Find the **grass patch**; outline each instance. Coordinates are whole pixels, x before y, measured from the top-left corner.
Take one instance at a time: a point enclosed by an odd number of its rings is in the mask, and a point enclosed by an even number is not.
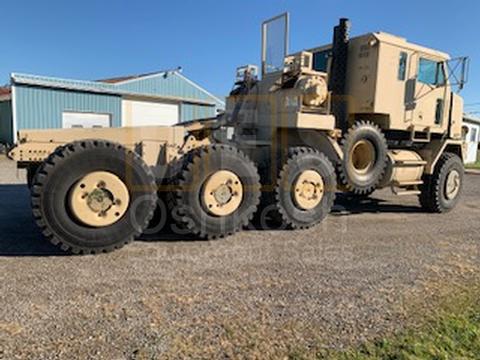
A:
[[[459,359],[478,359],[480,356],[480,314],[470,313],[469,314],[444,316],[424,329],[415,331],[411,331],[406,334],[391,339],[387,339],[363,345],[359,349],[341,353],[324,352],[319,355],[319,359],[336,359],[340,360],[353,359],[363,360],[372,359]]]
[[[479,169],[480,171],[480,161],[476,161],[478,162],[472,164],[468,164],[465,166],[469,169]]]
[[[439,312],[433,315],[419,328],[407,330],[402,334],[388,338],[364,344],[358,348],[343,352],[324,351],[317,355],[318,359],[346,360],[395,359],[401,360],[420,359],[430,360],[453,359],[480,359],[480,291],[475,291],[462,294],[449,299],[441,306]],[[307,358],[293,356],[290,358]]]

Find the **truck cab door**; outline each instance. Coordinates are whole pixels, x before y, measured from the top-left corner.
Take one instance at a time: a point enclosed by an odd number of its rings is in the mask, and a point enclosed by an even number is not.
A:
[[[427,128],[430,132],[442,133],[448,130],[448,123],[450,100],[451,94],[447,79],[445,65],[444,61],[434,59],[420,53],[416,57],[416,74],[415,81],[410,83],[410,91],[413,96],[412,117],[412,124],[416,130],[425,132]]]

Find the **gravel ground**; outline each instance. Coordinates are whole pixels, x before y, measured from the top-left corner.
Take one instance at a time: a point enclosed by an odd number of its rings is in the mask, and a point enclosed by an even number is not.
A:
[[[45,242],[31,220],[28,191],[24,185],[24,174],[15,170],[12,163],[0,160],[0,358],[103,358],[108,359],[202,357],[235,358],[241,354],[261,358],[273,357],[283,349],[315,347],[319,344],[339,349],[398,329],[409,320],[408,304],[419,303],[428,307],[439,288],[474,277],[480,267],[479,249],[480,211],[480,175],[467,175],[464,199],[456,210],[446,215],[422,214],[415,197],[395,198],[388,191],[375,193],[370,200],[355,206],[339,199],[332,215],[322,225],[306,231],[247,231],[224,240],[209,242],[166,235],[150,236],[114,253],[97,256],[66,256]]]

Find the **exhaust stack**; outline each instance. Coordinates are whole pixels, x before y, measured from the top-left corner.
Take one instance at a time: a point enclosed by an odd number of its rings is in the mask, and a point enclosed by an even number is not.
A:
[[[349,36],[351,24],[349,19],[341,18],[339,24],[334,28],[331,67],[329,77],[329,90],[332,91],[332,111],[336,118],[336,127],[342,130],[343,134],[347,131],[348,127],[347,111],[346,86],[346,77],[348,58],[348,47],[350,35]]]

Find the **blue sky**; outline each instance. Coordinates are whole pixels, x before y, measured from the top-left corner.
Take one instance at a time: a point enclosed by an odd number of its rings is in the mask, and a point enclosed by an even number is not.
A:
[[[340,17],[349,17],[353,23],[352,34],[357,35],[371,31],[381,30],[406,37],[411,41],[447,52],[454,56],[469,55],[472,60],[470,81],[463,93],[467,104],[479,102],[479,106],[466,109],[480,111],[480,1],[459,1],[455,2],[408,0],[399,1],[293,0],[245,0],[236,2],[223,0],[157,1],[152,0],[118,1],[87,0],[77,1],[52,0],[17,0],[2,2],[0,13],[2,36],[0,55],[0,83],[8,82],[11,71],[80,79],[94,79],[153,71],[183,66],[185,75],[217,95],[226,95],[232,87],[235,67],[249,63],[258,64],[260,56],[260,25],[263,20],[284,11],[291,12],[291,50],[299,50],[330,42],[333,28]]]

